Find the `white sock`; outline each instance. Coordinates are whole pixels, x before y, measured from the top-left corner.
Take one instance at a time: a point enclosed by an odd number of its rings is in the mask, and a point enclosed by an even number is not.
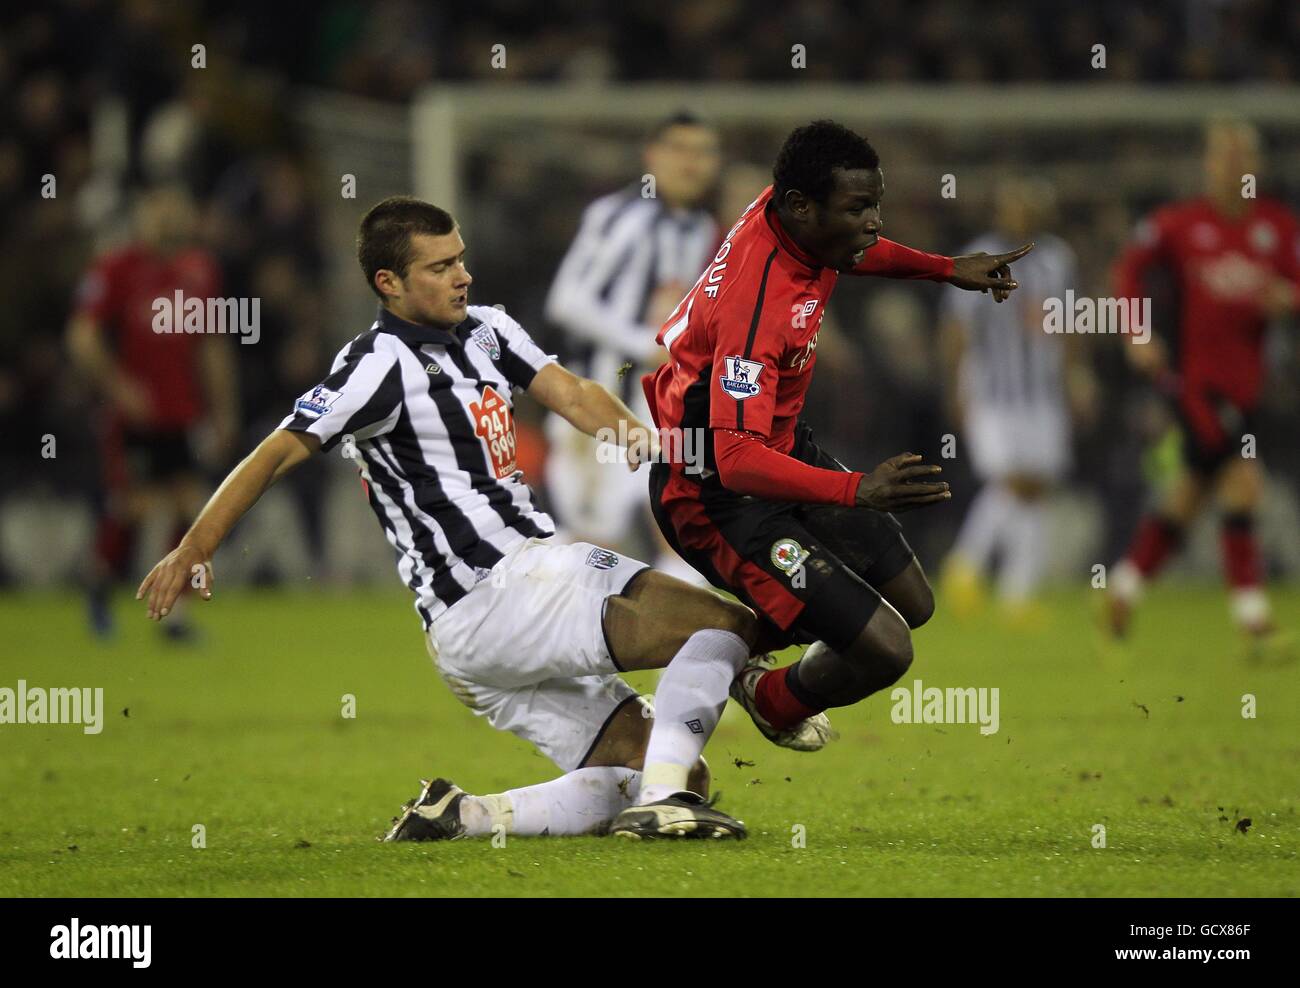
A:
[[[740,637],[728,631],[705,629],[694,633],[671,661],[662,675],[655,694],[655,718],[646,752],[641,789],[637,802],[643,804],[656,801],[687,788],[687,778],[716,726],[728,696],[730,685],[749,657],[749,647]]]
[[[1111,574],[1111,591],[1121,600],[1131,603],[1135,603],[1141,598],[1144,587],[1144,580],[1136,566],[1129,558],[1124,558],[1113,567]]]
[[[987,571],[995,547],[1001,539],[1004,528],[1015,509],[1014,501],[1010,494],[994,481],[984,485],[964,519],[953,551],[963,557],[981,572]]]
[[[499,825],[508,834],[523,836],[568,836],[599,832],[635,799],[640,786],[640,772],[622,767],[589,767],[578,769],[544,783],[487,796],[467,796],[460,805],[461,820],[469,836],[491,836]]]
[[[1251,631],[1267,626],[1270,620],[1270,608],[1269,601],[1261,586],[1234,588],[1230,594],[1230,610],[1235,623],[1244,630]]]
[[[1042,577],[1046,554],[1045,533],[1046,507],[1042,500],[1014,500],[1014,512],[1007,520],[1005,527],[1006,536],[999,585],[999,594],[1003,601],[1010,603],[1022,603],[1037,589]]]

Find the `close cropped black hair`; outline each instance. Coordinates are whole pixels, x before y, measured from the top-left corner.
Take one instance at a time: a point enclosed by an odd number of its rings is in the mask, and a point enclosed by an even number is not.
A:
[[[407,276],[414,254],[411,236],[417,234],[438,236],[450,233],[456,228],[455,220],[448,212],[430,203],[408,196],[391,196],[374,205],[360,221],[357,239],[358,261],[373,292],[382,299],[382,295],[374,282],[375,274],[382,269],[391,270],[403,279]]]
[[[879,167],[879,155],[866,139],[834,121],[822,119],[797,128],[788,135],[773,166],[774,198],[780,201],[787,190],[797,190],[819,203],[824,203],[833,186],[832,172],[834,168],[874,170]]]

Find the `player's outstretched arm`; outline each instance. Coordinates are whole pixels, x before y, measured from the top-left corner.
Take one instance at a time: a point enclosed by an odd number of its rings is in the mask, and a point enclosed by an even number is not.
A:
[[[634,470],[657,455],[655,432],[646,425],[616,396],[598,382],[575,375],[555,362],[537,372],[526,392],[544,406],[562,417],[583,433],[628,448],[628,466]]]
[[[203,575],[196,585],[202,599],[210,599],[213,579],[212,558],[217,548],[234,525],[275,481],[319,450],[320,442],[315,436],[284,430],[275,430],[230,473],[209,500],[178,546],[154,567],[137,590],[136,600],[147,597],[147,617],[157,621],[167,616],[179,595],[201,570]]]

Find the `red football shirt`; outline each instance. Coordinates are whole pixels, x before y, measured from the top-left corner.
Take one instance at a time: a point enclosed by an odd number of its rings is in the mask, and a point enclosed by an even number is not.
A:
[[[786,234],[770,205],[773,191],[770,185],[741,215],[701,277],[663,325],[657,340],[668,349],[671,359],[642,380],[649,406],[658,429],[712,430],[704,478],[685,472],[686,463],[672,463],[673,481],[710,482],[710,470],[715,470],[723,486],[734,492],[783,500],[852,504],[861,475],[813,467],[790,457],[797,422],[815,366],[817,339],[825,307],[838,278],[837,270],[816,265]],[[852,273],[944,280],[952,273],[952,258],[917,251],[881,238]]]
[[[1300,230],[1295,216],[1281,202],[1254,199],[1245,213],[1236,220],[1222,215],[1208,199],[1202,198],[1165,206],[1138,224],[1132,243],[1117,262],[1117,297],[1135,299],[1143,296],[1142,279],[1153,266],[1167,265],[1175,275],[1182,300],[1178,342],[1183,404],[1194,425],[1216,431],[1207,397],[1218,394],[1247,411],[1257,403],[1263,376],[1262,342],[1268,318],[1261,306],[1261,289],[1269,278],[1281,276],[1300,286]]]
[[[219,268],[210,254],[202,249],[188,249],[164,258],[139,245],[131,245],[101,257],[82,280],[76,304],[77,312],[91,316],[103,326],[111,348],[126,374],[140,382],[150,397],[153,412],[148,427],[164,431],[189,428],[203,413],[202,389],[198,371],[198,350],[203,336],[184,332],[158,333],[153,330],[156,298],[172,300],[177,289],[187,298],[215,297],[219,291]]]

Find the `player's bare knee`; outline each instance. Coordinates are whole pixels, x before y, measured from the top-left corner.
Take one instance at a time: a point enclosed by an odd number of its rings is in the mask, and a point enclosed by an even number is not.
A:
[[[759,625],[753,611],[745,605],[720,596],[707,590],[697,588],[699,608],[690,612],[695,616],[693,632],[704,629],[715,629],[729,632],[741,638],[752,650],[759,638]]]
[[[889,647],[882,654],[882,674],[891,677],[890,682],[896,681],[906,673],[912,664],[914,656],[912,641],[909,633],[905,634],[898,640],[890,643]]]
[[[730,632],[741,638],[752,650],[758,640],[759,634],[758,622],[752,610],[743,604],[718,597],[715,605],[716,621],[711,627]]]
[[[935,610],[935,601],[933,591],[919,563],[915,559],[903,571],[880,586],[879,591],[889,607],[896,610],[908,627],[915,629],[925,624],[932,616]]]
[[[860,678],[874,690],[893,683],[907,672],[913,662],[913,646],[908,626],[892,608],[882,607],[875,614],[859,636],[844,654]]]
[[[933,592],[929,585],[925,583],[909,604],[905,612],[901,612],[909,628],[915,629],[920,627],[930,620],[935,610],[935,600]]]

